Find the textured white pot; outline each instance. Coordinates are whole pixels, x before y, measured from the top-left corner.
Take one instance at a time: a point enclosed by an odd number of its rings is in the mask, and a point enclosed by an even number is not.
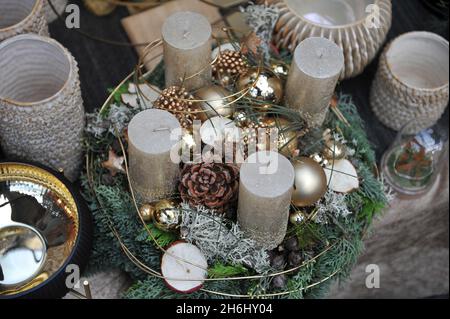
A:
[[[64,172],[69,179],[74,180],[78,175],[82,158],[82,139],[85,122],[85,116],[78,75],[78,69],[76,61],[66,49],[53,39],[32,34],[17,36],[4,41],[0,45],[0,144],[3,150],[8,157],[38,162]]]
[[[48,27],[45,15],[44,0],[0,0],[0,41],[1,41],[19,34],[30,33],[36,33],[41,35],[48,36]]]
[[[324,37],[333,41],[343,49],[345,58],[345,68],[340,79],[350,78],[362,73],[364,69],[373,59],[384,42],[392,21],[392,7],[391,0],[276,0],[275,5],[280,11],[280,16],[275,28],[274,39],[278,47],[294,51],[298,44],[308,37]],[[379,14],[377,19],[368,18],[373,14]],[[373,5],[377,7],[368,7]]]
[[[68,3],[68,0],[51,0],[52,4],[60,16],[63,14]],[[45,15],[48,23],[55,21],[58,17],[49,5],[47,0],[45,0]]]
[[[372,87],[370,100],[372,109],[379,119],[387,126],[395,130],[399,130],[405,125],[415,118],[427,118],[420,127],[416,127],[416,131],[433,126],[444,112],[449,102],[449,42],[435,34],[427,32],[411,32],[402,35],[393,40],[385,49],[380,59],[379,67]]]

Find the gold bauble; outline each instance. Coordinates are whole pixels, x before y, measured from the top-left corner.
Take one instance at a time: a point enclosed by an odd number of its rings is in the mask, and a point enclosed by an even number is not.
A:
[[[289,218],[290,222],[294,225],[299,225],[303,223],[307,220],[308,217],[307,216],[304,212],[300,211],[296,211],[291,213]]]
[[[295,173],[295,181],[294,190],[292,198],[292,203],[298,207],[304,207],[311,206],[324,196],[327,190],[327,178],[324,169],[316,162],[312,159],[307,157],[301,157],[293,162]]]
[[[310,156],[312,159],[323,167],[324,167],[328,166],[330,162],[329,161],[329,160],[325,158],[320,154],[316,153]]]
[[[114,4],[108,1],[100,0],[83,0],[84,4],[87,9],[94,14],[98,16],[104,16],[108,15],[113,12],[116,8],[116,4]]]
[[[181,221],[181,214],[177,204],[173,201],[169,200],[162,200],[152,205],[154,206],[153,221],[155,226],[159,229],[167,232],[176,230],[179,226]]]
[[[244,92],[248,89],[247,95],[255,99],[265,102],[277,104],[280,103],[283,97],[283,85],[282,80],[270,72],[265,70],[258,70],[258,68],[252,68],[247,72],[240,76],[237,82],[237,89]]]
[[[289,69],[287,65],[277,62],[275,62],[271,64],[271,70],[273,73],[279,77],[283,78],[287,78],[287,77],[289,73]]]
[[[290,121],[284,118],[278,117],[277,118],[271,117],[263,117],[262,122],[266,128],[279,128],[278,136],[277,145],[279,153],[287,157],[291,157],[292,155],[298,147],[298,141],[299,135],[298,131],[288,130],[289,126],[292,125]],[[268,136],[269,141],[271,136]]]
[[[154,210],[154,206],[150,204],[145,204],[140,207],[139,212],[144,222],[148,223],[152,221]]]
[[[247,113],[244,111],[237,111],[233,114],[233,118],[235,122],[236,126],[240,127],[244,127],[249,123],[249,119]]]
[[[329,139],[325,141],[325,146],[322,153],[324,158],[330,160],[337,160],[344,159],[346,155],[346,147],[344,144],[333,139]]]
[[[202,100],[205,102],[198,102],[204,112],[202,114],[206,119],[211,118],[217,116],[227,117],[231,117],[234,112],[234,108],[232,104],[229,103],[234,100],[229,96],[233,94],[224,88],[216,85],[205,87],[197,91],[195,95],[197,100]]]

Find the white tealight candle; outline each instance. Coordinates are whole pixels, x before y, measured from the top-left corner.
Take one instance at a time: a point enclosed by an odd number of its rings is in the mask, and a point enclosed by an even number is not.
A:
[[[342,49],[333,42],[325,38],[317,37],[312,37],[301,42],[296,49],[287,82],[285,100],[287,105],[291,108],[298,110],[303,119],[312,127],[317,127],[322,125],[326,117],[329,107],[330,102],[334,93],[340,75],[344,67],[344,55]]]
[[[238,220],[240,225],[247,235],[254,239],[262,248],[268,249],[272,249],[278,246],[283,240],[286,234],[289,217],[289,212],[294,182],[295,175],[293,166],[287,158],[276,152],[272,152],[260,151],[249,156],[246,161],[241,167],[240,172],[240,181],[238,211]]]
[[[132,186],[140,203],[149,203],[166,198],[174,193],[179,177],[179,164],[171,160],[171,155],[172,148],[179,144],[181,137],[181,127],[175,116],[166,111],[155,109],[150,109],[139,113],[132,119],[128,127],[129,155],[129,172]]]
[[[210,85],[212,76],[212,70],[210,65],[211,59],[212,45],[211,41],[212,33],[212,28],[207,18],[198,13],[190,12],[177,12],[169,17],[165,22],[162,29],[162,36],[164,44],[164,57],[165,67],[166,87],[174,85],[179,85],[185,80],[183,84],[188,91],[195,90]]]

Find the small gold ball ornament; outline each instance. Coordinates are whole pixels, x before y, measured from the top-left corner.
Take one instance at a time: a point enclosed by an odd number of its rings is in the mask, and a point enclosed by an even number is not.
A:
[[[148,223],[152,221],[154,210],[154,206],[153,206],[150,204],[145,204],[140,207],[139,212],[144,222]]]
[[[291,224],[296,225],[300,225],[306,221],[308,217],[307,216],[304,212],[300,211],[295,211],[290,214],[289,221],[290,219]]]
[[[287,77],[289,73],[289,69],[287,65],[277,62],[273,62],[271,65],[271,71],[276,75],[281,78],[287,78]]]
[[[304,207],[311,206],[324,196],[327,190],[327,178],[324,169],[316,162],[312,159],[307,157],[301,157],[293,162],[295,173],[295,181],[294,190],[292,198],[292,203],[298,207]]]
[[[346,156],[346,146],[342,143],[333,139],[329,139],[325,141],[325,145],[324,149],[322,153],[324,158],[330,160],[337,160],[344,159]]]
[[[289,130],[289,126],[292,125],[290,121],[284,118],[278,117],[264,117],[262,121],[264,123],[264,127],[271,129],[278,128],[278,136],[277,145],[279,153],[287,157],[291,157],[294,152],[298,147],[298,139],[300,136],[299,131]],[[270,141],[270,130],[268,130],[268,138]]]
[[[240,76],[237,82],[237,87],[238,91],[248,91],[247,95],[251,97],[260,101],[277,104],[280,103],[283,97],[283,84],[281,79],[280,79],[269,71],[265,70],[260,70],[257,68],[251,68],[249,71]]]
[[[162,200],[154,204],[154,208],[153,219],[154,224],[158,229],[169,232],[175,230],[179,227],[181,220],[181,213],[176,202],[169,200]]]
[[[202,88],[196,92],[195,96],[197,100],[201,100],[204,102],[197,102],[201,107],[203,111],[203,115],[206,119],[211,118],[217,116],[227,117],[231,117],[234,112],[234,108],[232,104],[229,104],[234,100],[229,96],[233,94],[224,88],[216,85],[206,87]]]

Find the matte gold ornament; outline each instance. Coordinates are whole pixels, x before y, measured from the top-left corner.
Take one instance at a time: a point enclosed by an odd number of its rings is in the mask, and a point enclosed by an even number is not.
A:
[[[216,85],[208,86],[197,91],[195,95],[197,100],[202,100],[205,102],[198,102],[203,111],[203,116],[207,118],[211,118],[216,116],[229,117],[233,116],[234,110],[234,106],[230,103],[234,100],[229,96],[233,94],[224,88]]]
[[[292,198],[292,203],[298,207],[304,207],[311,206],[323,197],[327,190],[327,178],[324,169],[316,162],[312,159],[307,157],[301,157],[293,162],[295,173],[295,181],[294,190]]]
[[[280,103],[282,99],[284,94],[283,89],[283,84],[281,79],[280,79],[272,73],[266,70],[260,70],[257,68],[252,68],[246,73],[240,76],[239,80],[237,82],[237,87],[238,91],[244,91],[248,89],[247,95],[250,97],[264,102],[276,104]]]
[[[333,139],[330,139],[325,141],[325,145],[324,149],[322,153],[325,159],[332,160],[337,160],[344,159],[346,156],[346,146],[342,143]]]
[[[153,206],[150,204],[145,204],[140,207],[139,212],[144,222],[148,223],[152,221],[154,210],[154,206]]]
[[[116,4],[114,4],[108,1],[102,0],[83,0],[83,2],[85,6],[89,11],[98,16],[104,16],[108,15],[113,12],[116,8]]]
[[[300,225],[302,224],[306,221],[308,217],[307,217],[306,213],[305,213],[301,211],[295,211],[290,214],[290,218],[289,219],[291,224],[296,225]]]
[[[284,118],[278,117],[264,117],[262,121],[264,125],[264,127],[268,128],[268,133],[267,131],[269,142],[270,142],[270,129],[278,128],[278,136],[277,145],[279,153],[287,157],[291,157],[298,147],[298,138],[304,135],[304,131],[298,131],[290,130],[289,127],[292,123],[290,121]]]
[[[180,226],[181,218],[181,213],[176,202],[169,200],[162,200],[153,205],[154,209],[152,218],[155,226],[159,229],[163,231],[167,231],[167,232],[176,230]]]

